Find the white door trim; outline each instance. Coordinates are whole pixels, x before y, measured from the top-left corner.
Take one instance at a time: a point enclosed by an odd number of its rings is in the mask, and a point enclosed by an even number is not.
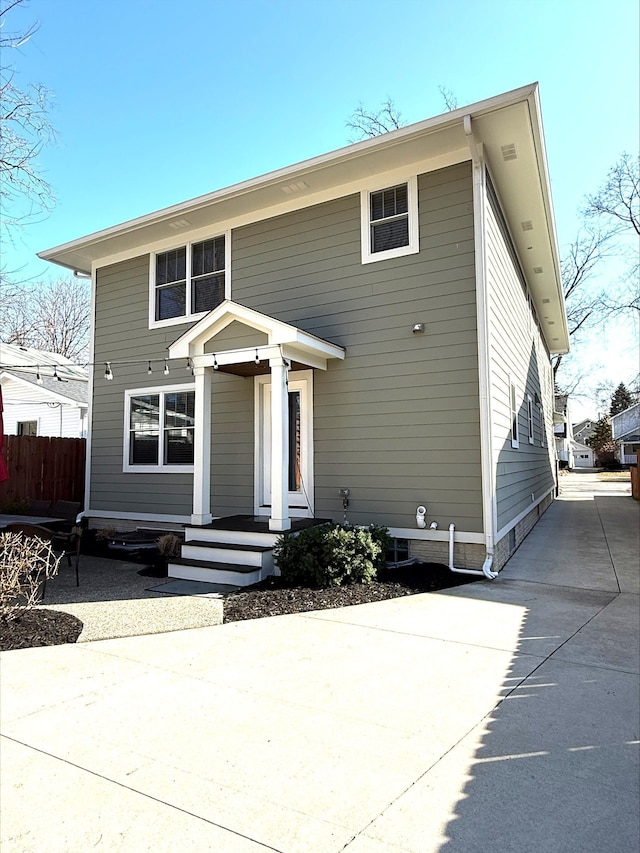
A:
[[[313,370],[289,372],[289,387],[293,390],[301,390],[301,450],[302,456],[301,460],[304,506],[296,506],[294,497],[290,492],[289,503],[289,513],[291,517],[314,517],[313,418]],[[270,442],[264,438],[268,437],[269,419],[265,421],[264,400],[265,387],[271,384],[271,375],[261,375],[254,378],[254,515],[269,515],[272,508],[265,502],[265,472],[270,472]]]

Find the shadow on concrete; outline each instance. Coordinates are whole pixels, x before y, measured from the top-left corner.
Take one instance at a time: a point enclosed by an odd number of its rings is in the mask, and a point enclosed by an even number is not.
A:
[[[460,795],[443,833],[447,839],[438,847],[439,853],[482,853],[499,850],[521,853],[634,853],[639,849],[638,788],[638,601],[634,592],[624,592],[638,575],[638,506],[629,498],[614,494],[590,499],[589,523],[602,525],[602,540],[608,553],[580,551],[580,529],[570,523],[577,503],[588,498],[578,493],[554,504],[539,523],[538,535],[528,551],[526,541],[514,559],[513,574],[507,565],[503,584],[487,591],[487,598],[509,601],[511,591],[519,590],[512,600],[523,602],[518,643],[504,680],[503,697],[479,730],[470,733],[427,775],[424,808],[437,801],[438,784],[458,780]],[[550,531],[564,528],[567,547],[577,551],[575,571],[582,569],[587,588],[590,569],[602,580],[603,562],[608,563],[608,591],[599,580],[595,589],[564,586],[559,553],[554,587],[539,581],[532,567],[543,554],[536,548],[545,537],[544,525]],[[564,607],[566,634],[548,632],[548,624],[558,624],[557,607]],[[549,610],[556,609],[556,617],[548,621]]]

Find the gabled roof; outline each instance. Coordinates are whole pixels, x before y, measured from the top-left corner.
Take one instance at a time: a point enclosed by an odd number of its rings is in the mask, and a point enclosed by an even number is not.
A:
[[[9,379],[29,388],[34,399],[44,402],[56,401],[68,405],[88,405],[88,373],[86,369],[75,364],[66,357],[56,353],[0,342],[0,380]]]
[[[11,370],[15,368],[22,374],[31,374],[35,375],[38,367],[47,369],[42,371],[43,378],[47,375],[52,377],[54,367],[58,374],[65,379],[83,382],[88,382],[88,374],[86,369],[74,363],[69,359],[61,354],[3,342],[0,341],[0,369],[6,369]]]
[[[205,354],[205,346],[234,321],[267,335],[268,346],[252,347],[246,350],[225,351],[217,354],[216,360],[222,367],[254,360],[258,361],[273,355],[272,348],[277,347],[284,356],[300,364],[326,369],[326,361],[331,358],[344,359],[345,353],[344,348],[317,337],[296,327],[230,300],[225,300],[177,339],[168,349],[169,358],[196,358]]]
[[[38,253],[41,258],[87,274],[102,262],[110,262],[150,250],[155,245],[178,244],[181,235],[205,234],[205,229],[227,229],[359,191],[371,183],[373,177],[389,176],[426,171],[471,159],[471,145],[481,144],[542,324],[543,333],[551,352],[567,352],[569,344],[537,83],[515,90],[269,173],[123,223]]]
[[[47,376],[41,376],[42,383],[38,383],[35,375],[9,370],[0,370],[0,382],[8,379],[22,385],[30,388],[30,392],[35,401],[48,402],[59,402],[65,405],[88,405],[88,381],[80,382],[76,380],[60,380]]]
[[[629,441],[633,439],[626,438],[633,433],[640,432],[640,403],[636,403],[611,418],[612,430],[612,437],[617,440],[624,438]]]

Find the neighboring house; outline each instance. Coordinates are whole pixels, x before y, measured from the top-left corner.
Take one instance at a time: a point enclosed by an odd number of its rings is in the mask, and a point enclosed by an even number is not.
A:
[[[95,315],[87,513],[92,526],[186,526],[187,545],[169,573],[185,577],[252,581],[270,570],[265,552],[279,533],[323,518],[385,525],[410,555],[447,563],[451,539],[458,568],[501,567],[554,498],[555,486],[551,353],[569,350],[537,85],[532,85],[347,147],[107,229],[40,253],[40,258],[92,275]],[[243,563],[233,572],[210,573],[212,563]],[[229,544],[215,550],[214,538]]]
[[[623,464],[635,464],[637,451],[640,450],[640,402],[612,417],[611,421],[612,427],[612,436],[617,444],[617,458]]]
[[[553,427],[556,455],[557,459],[561,468],[573,469],[575,466],[574,449],[575,443],[570,414],[570,403],[568,395],[555,395],[554,429]]]
[[[586,445],[586,440],[592,436],[594,431],[594,421],[591,419],[585,419],[572,425],[573,436],[575,440],[584,445]]]
[[[5,410],[4,415],[4,429],[6,435],[31,435],[55,437],[86,437],[88,422],[88,371],[74,364],[68,359],[58,354],[0,342],[0,383],[2,387]]]

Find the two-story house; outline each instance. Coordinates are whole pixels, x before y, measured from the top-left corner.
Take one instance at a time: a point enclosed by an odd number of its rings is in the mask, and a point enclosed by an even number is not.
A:
[[[92,276],[94,313],[87,513],[92,526],[185,526],[187,542],[172,575],[200,579],[235,579],[241,573],[246,584],[272,569],[265,553],[278,534],[321,518],[382,525],[413,555],[491,574],[502,566],[554,497],[553,386],[549,354],[569,349],[538,91],[534,84],[210,193],[41,252],[39,257]],[[221,571],[227,563],[238,564],[231,574]],[[213,551],[212,540],[228,545]]]

